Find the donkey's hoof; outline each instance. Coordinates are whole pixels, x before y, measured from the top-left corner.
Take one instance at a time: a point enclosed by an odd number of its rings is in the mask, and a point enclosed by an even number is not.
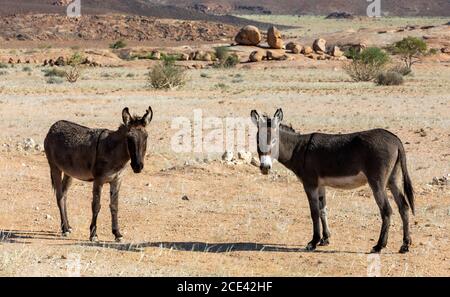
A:
[[[402,245],[399,251],[399,253],[403,253],[402,254],[409,252],[409,245]]]
[[[319,246],[328,246],[330,243],[328,238],[322,238],[319,242]]]
[[[375,246],[371,249],[370,253],[380,253],[382,248],[377,245]]]
[[[63,231],[62,234],[63,237],[68,237],[70,235],[70,231]]]
[[[91,236],[90,239],[91,242],[98,242],[98,237],[96,236]]]
[[[122,242],[123,238],[122,236],[118,236],[120,237],[116,237],[115,240],[115,241],[119,243]]]
[[[305,247],[306,251],[314,251],[316,249],[316,245],[312,243],[307,243],[309,244]]]
[[[72,233],[73,230],[72,227],[69,227],[68,230],[69,233]]]

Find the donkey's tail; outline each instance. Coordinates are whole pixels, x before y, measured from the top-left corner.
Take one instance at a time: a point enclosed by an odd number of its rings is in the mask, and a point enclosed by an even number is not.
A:
[[[399,151],[399,159],[401,166],[403,177],[403,184],[404,192],[407,198],[408,202],[413,214],[415,214],[414,197],[414,192],[409,174],[408,173],[406,162],[406,154],[403,146],[400,142]]]

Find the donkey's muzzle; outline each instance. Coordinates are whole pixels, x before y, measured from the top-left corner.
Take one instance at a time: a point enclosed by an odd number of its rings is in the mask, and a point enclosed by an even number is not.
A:
[[[263,175],[268,175],[270,171],[270,167],[264,166],[260,166],[260,170]]]
[[[144,164],[143,163],[135,164],[132,163],[131,166],[133,170],[134,173],[140,173],[144,167]]]

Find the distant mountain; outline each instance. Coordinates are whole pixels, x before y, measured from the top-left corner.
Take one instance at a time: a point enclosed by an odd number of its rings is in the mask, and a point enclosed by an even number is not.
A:
[[[82,0],[82,14],[100,14],[111,13],[134,14],[154,17],[193,20],[207,20],[238,24],[244,23],[239,19],[224,14],[304,14],[327,15],[335,11],[351,13],[357,15],[365,15],[369,3],[365,0]],[[450,16],[450,0],[381,0],[381,7],[383,15],[396,16]],[[65,13],[65,6],[53,5],[58,2],[66,3],[71,0],[1,0],[0,7],[0,15],[8,15],[22,13]],[[223,16],[214,16],[218,14]]]
[[[82,15],[98,15],[114,13],[129,15],[138,15],[150,17],[185,20],[202,20],[237,25],[253,24],[263,28],[267,27],[269,24],[261,23],[242,19],[238,17],[227,15],[215,15],[203,13],[194,9],[187,9],[179,5],[163,5],[155,2],[159,1],[133,0],[81,0],[82,5],[81,10]],[[1,0],[0,7],[0,15],[7,16],[18,14],[66,14],[66,6],[60,5],[72,1],[62,0]]]
[[[300,14],[327,15],[330,13],[338,11],[351,13],[357,15],[366,15],[366,9],[369,4],[366,0],[146,0],[149,2],[167,5],[172,5],[180,7],[189,7],[194,10],[209,13],[275,14]],[[388,16],[450,16],[450,0],[381,0],[381,8],[383,15]]]

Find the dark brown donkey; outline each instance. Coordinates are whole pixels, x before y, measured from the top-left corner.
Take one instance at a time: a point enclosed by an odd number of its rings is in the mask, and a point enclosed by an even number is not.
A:
[[[301,181],[308,198],[313,224],[313,237],[306,247],[307,250],[314,250],[317,245],[328,245],[330,234],[327,221],[325,189],[326,186],[344,189],[351,189],[369,183],[381,214],[382,224],[380,236],[377,244],[372,248],[372,252],[379,252],[387,245],[390,217],[392,212],[385,189],[389,188],[399,209],[403,225],[403,244],[400,249],[400,253],[408,252],[411,241],[409,231],[409,206],[414,211],[414,198],[412,185],[407,169],[405,152],[402,143],[399,138],[387,130],[377,129],[347,134],[334,134],[315,133],[302,135],[296,132],[291,128],[282,124],[283,114],[282,110],[278,109],[272,119],[266,116],[260,117],[254,109],[251,113],[252,121],[257,125],[258,129],[257,141],[258,145],[258,152],[261,162],[260,168],[263,174],[267,174],[272,166],[272,160],[276,159],[282,164],[294,172]],[[322,237],[320,234],[322,224]]]
[[[135,173],[140,173],[144,166],[147,143],[147,136],[146,127],[154,116],[150,106],[143,117],[131,116],[128,108],[124,108],[122,112],[123,124],[115,131],[104,129],[92,129],[67,121],[59,121],[52,125],[45,139],[44,146],[50,169],[52,185],[56,193],[57,204],[60,212],[62,233],[65,237],[72,231],[68,221],[66,203],[68,190],[73,178],[85,181],[93,182],[92,220],[90,227],[90,241],[97,241],[96,228],[97,217],[100,210],[100,200],[102,188],[105,183],[110,183],[110,207],[112,218],[112,232],[115,236],[116,241],[121,241],[122,237],[118,223],[118,197],[123,171],[131,158],[131,167]]]

